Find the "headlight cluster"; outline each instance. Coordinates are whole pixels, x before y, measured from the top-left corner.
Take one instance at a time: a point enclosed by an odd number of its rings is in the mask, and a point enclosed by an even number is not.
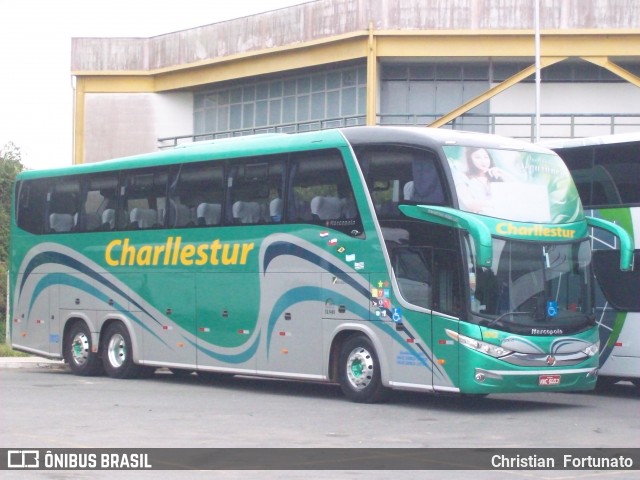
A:
[[[446,331],[447,335],[461,344],[469,348],[491,356],[497,358],[503,357],[509,355],[514,352],[502,347],[467,337],[447,329]]]
[[[600,342],[598,341],[595,343],[590,345],[582,350],[582,353],[586,354],[587,356],[592,357],[596,355],[599,351]]]

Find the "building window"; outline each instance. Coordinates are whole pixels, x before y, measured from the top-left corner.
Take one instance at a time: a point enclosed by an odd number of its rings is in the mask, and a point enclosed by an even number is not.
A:
[[[318,122],[328,122],[335,120],[339,125],[363,124],[366,113],[366,66],[362,65],[327,71],[322,71],[271,80],[255,81],[240,85],[229,86],[196,94],[194,105],[195,135],[246,130],[252,131],[280,127],[286,131],[288,126],[295,130],[313,130]],[[343,121],[350,117],[362,117],[361,121],[357,119],[352,123]]]

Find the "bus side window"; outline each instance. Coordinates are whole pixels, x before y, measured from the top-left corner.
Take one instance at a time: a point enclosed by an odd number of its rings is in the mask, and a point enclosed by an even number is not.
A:
[[[16,186],[17,192],[16,214],[18,227],[28,232],[35,234],[43,234],[48,228],[48,218],[45,218],[45,211],[47,191],[47,185],[46,180],[28,180],[22,181]]]
[[[444,185],[438,166],[438,160],[436,154],[428,150],[388,145],[377,145],[356,149],[357,158],[365,176],[371,197],[378,217],[384,219],[399,218],[403,217],[398,208],[398,204],[407,203],[412,204],[451,205],[446,197]]]
[[[288,222],[304,222],[321,224],[350,234],[363,232],[360,216],[349,180],[341,156],[337,151],[332,151],[297,154],[290,169],[287,210],[287,216]]]
[[[278,223],[282,221],[282,194],[284,183],[284,171],[285,159],[281,156],[248,158],[241,161],[231,163],[227,183],[230,208],[227,212],[227,218],[230,224],[255,224]]]
[[[78,228],[79,231],[104,231],[113,230],[115,226],[115,220],[116,196],[118,181],[118,175],[116,171],[107,173],[93,175],[84,179],[85,187],[83,191],[83,196],[81,213]]]
[[[170,228],[179,227],[203,227],[220,225],[222,218],[222,209],[224,197],[224,164],[220,162],[197,162],[199,163],[181,165],[169,187],[170,203],[170,208],[168,213],[167,224]]]
[[[47,198],[48,226],[48,231],[54,233],[60,233],[73,231],[77,229],[79,214],[79,207],[80,187],[78,178],[63,178],[53,178]]]
[[[131,230],[163,228],[167,207],[166,197],[168,174],[164,167],[155,168],[126,172],[123,184],[125,187],[122,191],[122,196],[116,217],[119,229]]]

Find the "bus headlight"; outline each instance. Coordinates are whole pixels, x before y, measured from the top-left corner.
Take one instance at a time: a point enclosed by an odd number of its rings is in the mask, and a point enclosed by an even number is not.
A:
[[[497,358],[504,357],[514,352],[506,349],[501,346],[491,344],[462,335],[447,329],[446,331],[447,335],[466,347],[491,356]]]
[[[583,349],[582,352],[583,353],[590,357],[594,357],[597,353],[598,355],[600,342],[598,341],[594,343]]]

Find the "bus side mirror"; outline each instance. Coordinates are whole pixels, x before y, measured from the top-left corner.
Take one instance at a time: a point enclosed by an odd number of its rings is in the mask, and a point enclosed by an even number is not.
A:
[[[593,228],[601,229],[609,232],[619,239],[620,245],[620,269],[623,271],[633,270],[633,257],[634,259],[633,243],[630,236],[625,229],[611,222],[590,216],[586,216],[587,225]]]
[[[446,226],[452,227],[464,230],[468,232],[474,244],[476,256],[476,263],[478,267],[492,267],[493,246],[491,234],[490,230],[484,223],[477,219],[471,214],[448,207],[418,205],[414,206],[410,205],[399,205],[399,209],[407,216]]]

